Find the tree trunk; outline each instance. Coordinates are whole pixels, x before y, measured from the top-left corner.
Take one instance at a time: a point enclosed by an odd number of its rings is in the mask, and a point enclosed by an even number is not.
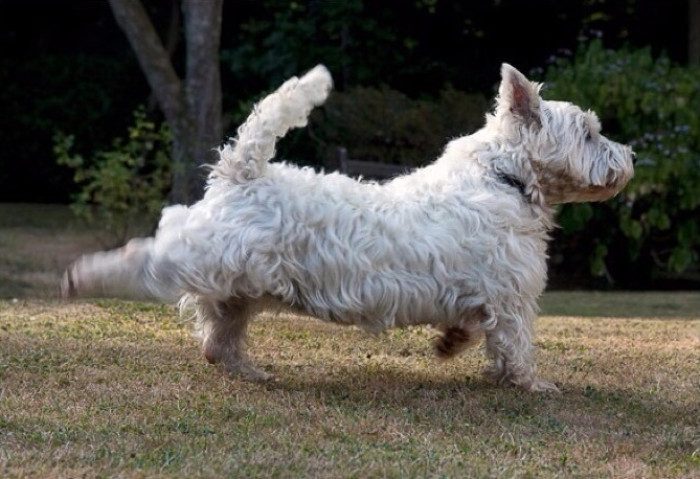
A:
[[[223,0],[182,0],[187,46],[185,88],[187,107],[190,114],[195,156],[189,166],[195,170],[188,173],[189,184],[181,186],[188,189],[190,195],[198,196],[201,192],[203,170],[200,165],[213,163],[217,157],[213,148],[219,145],[222,139],[222,115],[221,110],[222,98],[219,61],[218,60]]]
[[[177,49],[180,37],[181,11],[179,3],[179,0],[171,0],[171,9],[165,39],[165,47],[168,57],[171,61]],[[153,112],[158,106],[156,94],[153,90],[148,98],[147,105],[147,112]]]
[[[200,197],[204,180],[204,171],[198,166],[211,162],[214,156],[212,149],[221,142],[221,90],[218,52],[221,28],[221,17],[223,0],[184,0],[182,6],[184,15],[187,50],[187,71],[184,84],[176,75],[168,54],[156,32],[140,0],[109,0],[115,19],[126,35],[138,59],[140,65],[171,129],[173,137],[172,154],[172,165],[173,177],[170,198],[171,202],[188,204]]]
[[[689,18],[688,55],[689,65],[700,66],[700,0],[688,0],[689,12]]]

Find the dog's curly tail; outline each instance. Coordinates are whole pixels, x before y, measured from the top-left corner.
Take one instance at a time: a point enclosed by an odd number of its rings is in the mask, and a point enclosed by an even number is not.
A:
[[[325,101],[332,87],[332,79],[328,70],[322,65],[318,65],[300,78],[294,77],[288,80],[276,91],[265,98],[256,105],[244,124],[239,127],[237,138],[219,150],[220,160],[212,169],[209,180],[224,179],[237,184],[241,184],[264,175],[268,161],[274,157],[276,140],[285,135],[289,129],[306,125],[311,110]]]

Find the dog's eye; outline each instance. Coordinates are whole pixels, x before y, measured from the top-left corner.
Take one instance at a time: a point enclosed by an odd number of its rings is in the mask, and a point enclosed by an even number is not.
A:
[[[591,141],[592,139],[591,133],[589,133],[591,132],[587,133],[585,140],[587,141]]]

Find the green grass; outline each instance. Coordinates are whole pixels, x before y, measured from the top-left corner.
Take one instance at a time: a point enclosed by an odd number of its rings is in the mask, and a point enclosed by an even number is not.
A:
[[[667,292],[616,292],[612,294],[607,292],[593,291],[559,291],[546,293],[540,302],[543,315],[597,317],[606,317],[673,318],[695,316],[700,316],[700,293],[679,291]]]
[[[253,384],[230,378],[203,360],[188,325],[179,321],[170,307],[121,302],[64,304],[36,301],[0,302],[0,477],[99,476],[248,477],[252,476],[399,477],[694,477],[698,470],[699,315],[684,306],[698,295],[669,296],[667,303],[682,297],[678,318],[599,317],[608,312],[607,306],[635,295],[595,294],[596,303],[568,292],[547,295],[544,304],[586,307],[591,317],[542,316],[537,326],[541,376],[556,382],[564,392],[561,396],[542,396],[491,386],[478,375],[485,362],[477,349],[449,362],[436,361],[431,350],[432,330],[424,328],[398,330],[377,336],[292,315],[262,316],[253,325],[251,343],[255,361],[276,375],[275,383]],[[647,294],[637,294],[635,303],[645,304]],[[654,305],[664,297],[652,295]]]
[[[68,206],[55,204],[0,203],[0,228],[4,229],[9,228],[16,228],[49,230],[53,232],[80,229],[85,229],[85,224],[76,218]]]

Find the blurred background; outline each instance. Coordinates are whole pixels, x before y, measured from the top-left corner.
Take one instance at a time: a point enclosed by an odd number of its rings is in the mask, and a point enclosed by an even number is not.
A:
[[[281,142],[278,158],[314,167],[331,166],[340,145],[353,158],[414,168],[432,161],[450,139],[476,130],[492,105],[501,62],[509,62],[535,80],[546,82],[543,98],[568,100],[598,112],[607,136],[632,145],[638,153],[637,176],[623,194],[606,203],[561,206],[550,252],[550,288],[649,289],[698,289],[700,282],[700,0],[585,0],[580,2],[549,0],[485,0],[465,2],[441,0],[328,1],[156,0],[0,0],[0,298],[52,293],[58,273],[81,252],[117,245],[132,235],[151,232],[164,203],[193,201],[199,196],[204,172],[198,165],[212,161],[210,148],[231,136],[256,101],[287,78],[323,62],[335,77],[335,91],[325,106],[314,112],[309,127],[292,133]]]

